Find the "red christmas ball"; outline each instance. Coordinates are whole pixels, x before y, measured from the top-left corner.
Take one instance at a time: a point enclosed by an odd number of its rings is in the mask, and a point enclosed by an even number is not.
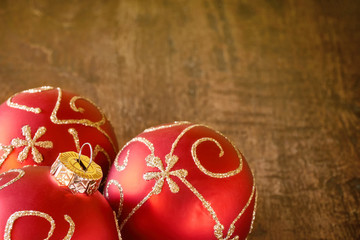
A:
[[[193,124],[186,122],[177,122],[173,124],[164,125],[148,129],[127,143],[119,153],[109,173],[105,189],[105,196],[114,210],[118,211],[119,226],[123,239],[207,239],[245,239],[251,229],[255,214],[256,204],[256,190],[253,175],[244,157],[234,145],[220,133],[202,125]]]
[[[117,141],[112,127],[100,109],[87,99],[63,90],[59,88],[47,87],[42,87],[24,91],[16,94],[11,97],[4,103],[0,107],[0,173],[15,168],[20,168],[26,165],[31,165],[50,166],[60,152],[73,151],[79,151],[80,147],[83,143],[88,142],[94,147],[94,161],[100,165],[105,175],[106,175],[117,152]]]
[[[0,174],[0,236],[4,239],[61,239],[87,240],[91,239],[95,240],[104,239],[120,239],[120,234],[117,229],[117,224],[114,213],[104,197],[97,190],[93,195],[79,194],[73,194],[70,190],[65,187],[60,187],[55,179],[50,173],[50,167],[44,166],[40,167],[31,166],[21,169],[13,169]]]

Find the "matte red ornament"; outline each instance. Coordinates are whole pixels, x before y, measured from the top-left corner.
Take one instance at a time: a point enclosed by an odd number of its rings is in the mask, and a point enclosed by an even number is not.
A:
[[[25,239],[29,240],[48,239],[97,240],[102,239],[115,240],[120,238],[120,234],[117,229],[117,224],[114,213],[104,197],[97,191],[91,195],[78,193],[74,194],[66,187],[61,187],[55,179],[50,173],[50,167],[44,166],[41,167],[29,166],[21,169],[13,169],[0,174],[0,238],[8,240],[11,239]]]
[[[81,145],[85,142],[89,142],[94,148],[94,161],[101,166],[105,178],[117,151],[117,141],[112,127],[100,109],[93,104],[90,100],[63,90],[59,88],[47,87],[41,87],[28,90],[15,94],[0,106],[0,173],[10,169],[19,168],[28,165],[50,166],[56,158],[60,152],[74,151],[78,152]]]
[[[137,239],[180,239],[184,240],[235,239],[245,239],[250,231],[255,217],[256,205],[256,190],[253,175],[244,157],[234,145],[222,134],[203,125],[193,124],[186,122],[176,122],[172,124],[164,125],[148,129],[127,143],[119,153],[109,173],[104,193],[112,208],[117,211],[120,231],[124,240]]]

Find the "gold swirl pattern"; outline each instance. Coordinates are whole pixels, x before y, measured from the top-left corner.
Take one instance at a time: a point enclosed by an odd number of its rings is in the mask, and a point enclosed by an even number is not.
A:
[[[77,108],[75,104],[76,100],[82,99],[88,102],[94,106],[99,111],[101,115],[101,119],[97,122],[93,122],[88,119],[59,119],[57,116],[58,111],[60,107],[62,98],[62,92],[60,88],[57,88],[58,93],[58,97],[54,108],[50,116],[51,121],[55,124],[78,124],[95,128],[99,131],[108,139],[112,146],[114,150],[115,151],[116,151],[116,147],[114,143],[110,137],[100,126],[104,124],[106,121],[105,115],[100,108],[99,108],[90,100],[86,98],[78,96],[74,96],[70,101],[70,108],[76,112],[81,112],[85,111],[81,108]]]
[[[128,159],[130,151],[131,150],[128,150],[122,165],[120,167],[118,162],[119,156],[119,155],[121,151],[117,154],[116,159],[115,157],[114,165],[117,171],[121,172],[122,171],[125,169],[128,163]]]
[[[3,176],[8,173],[12,172],[16,172],[19,174],[16,177],[6,183],[2,185],[0,185],[0,190],[1,190],[6,187],[12,184],[17,181],[25,175],[25,171],[21,169],[12,169],[6,172],[1,173],[0,176],[0,180],[2,179],[1,176]]]
[[[74,140],[75,146],[78,153],[80,150],[80,143],[78,135],[78,131],[77,133],[76,129],[72,128],[69,128],[68,131],[72,136]]]
[[[12,96],[7,100],[7,104],[9,107],[18,109],[23,110],[37,114],[41,113],[42,110],[40,108],[36,108],[30,107],[23,105],[21,105],[12,101],[14,97],[15,97],[19,94],[24,93],[37,93],[53,89],[53,87],[49,86],[42,86],[44,87],[35,88],[23,91],[19,93],[17,93]]]
[[[253,225],[255,220],[257,207],[257,203],[258,195],[257,190],[255,190],[255,197],[254,208],[252,218],[250,229],[250,233],[251,233],[253,229]]]
[[[79,99],[83,99],[84,98],[80,96],[76,96],[72,98],[69,103],[72,110],[75,110],[73,111],[83,113],[85,110],[83,108],[79,107],[80,108],[76,107],[76,106],[75,102]],[[85,99],[94,105],[95,106],[94,102],[93,104],[89,99]],[[105,121],[104,117],[102,120],[104,119]]]
[[[180,188],[170,177],[171,176],[178,177],[181,181],[201,202],[203,206],[209,213],[215,222],[214,229],[214,235],[219,240],[238,240],[239,236],[232,237],[235,230],[235,224],[241,217],[249,206],[256,192],[255,185],[255,181],[253,176],[253,184],[251,193],[246,204],[230,225],[225,238],[223,234],[224,227],[221,223],[211,205],[195,187],[186,179],[187,173],[186,169],[171,170],[178,161],[178,157],[174,153],[176,147],[181,138],[190,130],[193,128],[201,126],[207,127],[203,125],[190,125],[181,132],[173,143],[169,154],[166,155],[165,160],[166,166],[165,168],[160,158],[155,156],[153,144],[145,138],[141,137],[137,137],[128,142],[119,153],[116,159],[118,159],[120,153],[131,143],[136,141],[144,143],[149,148],[151,152],[145,159],[147,166],[160,169],[158,171],[144,173],[143,178],[147,181],[152,180],[156,180],[156,181],[152,189],[131,211],[122,222],[120,226],[120,231],[127,222],[142,205],[153,195],[161,193],[164,182],[166,180],[171,192],[175,193],[179,192]],[[214,173],[204,168],[201,164],[196,153],[196,149],[198,145],[205,141],[211,141],[215,143],[220,150],[219,158],[223,156],[224,152],[219,142],[212,138],[207,137],[199,139],[193,143],[191,151],[193,159],[197,167],[205,174],[215,178],[227,178],[235,175],[241,172],[243,163],[242,155],[237,149],[232,142],[220,133],[216,132],[228,140],[236,151],[240,162],[238,167],[234,170],[226,173]],[[124,170],[127,166],[129,153],[128,149],[123,165],[121,166],[115,161],[116,168],[119,172]],[[256,197],[255,200],[253,215],[251,227],[255,219],[256,203]],[[165,127],[161,126],[147,131],[145,132],[155,131],[159,129],[162,129],[170,125],[165,125]],[[116,182],[120,192],[123,194],[121,186],[118,182]],[[106,196],[109,197],[106,189]],[[107,189],[110,185],[110,181],[107,187]],[[123,201],[123,195],[120,200]],[[121,201],[121,206],[124,204]],[[111,182],[113,185],[115,182]]]
[[[81,111],[75,106],[75,100],[82,99],[89,102],[90,103],[97,108],[101,115],[101,119],[97,122],[93,122],[87,119],[66,119],[64,120],[58,119],[57,114],[61,103],[62,97],[62,90],[59,88],[57,88],[58,92],[58,97],[54,108],[51,114],[50,118],[53,123],[58,124],[81,124],[83,125],[92,127],[97,128],[105,123],[105,116],[99,108],[90,100],[89,99],[77,96],[73,97],[70,101],[70,106],[74,111],[79,112]]]
[[[28,210],[24,211],[18,211],[12,214],[9,218],[6,224],[5,229],[4,239],[9,240],[11,240],[11,232],[13,228],[14,223],[18,218],[26,216],[35,216],[40,217],[45,219],[50,223],[51,227],[48,233],[48,235],[46,239],[44,240],[48,240],[53,234],[55,227],[55,222],[53,218],[49,215],[39,211]]]
[[[111,185],[113,184],[118,188],[120,196],[119,205],[118,209],[117,216],[120,216],[122,211],[124,198],[123,190],[119,182],[113,179],[107,183],[104,193],[104,194],[107,199],[109,199],[109,193],[108,193],[110,186]]]
[[[118,223],[116,214],[113,210],[114,219],[117,231],[118,237],[119,240],[123,240],[122,239]]]
[[[129,151],[128,151],[123,164],[122,166],[119,166],[118,163],[119,154],[130,144],[134,142],[139,142],[145,144],[151,152],[150,156],[154,156],[154,153],[155,149],[153,145],[150,141],[145,138],[140,137],[136,137],[131,140],[124,145],[122,149],[118,154],[114,163],[115,167],[118,172],[122,171],[126,168],[128,161]],[[140,203],[135,206],[129,214],[121,224],[119,228],[121,230],[125,224],[129,219],[145,202],[154,194],[152,190]],[[119,201],[123,201],[123,196]],[[122,189],[121,185],[119,183],[119,187]],[[122,207],[122,202],[121,205]]]
[[[184,125],[186,124],[190,124],[190,122],[186,121],[175,121],[173,124],[163,125],[155,127],[153,127],[146,129],[143,131],[144,133],[149,132],[157,131],[157,130],[169,128],[176,126]]]
[[[70,240],[72,237],[75,231],[75,224],[71,217],[67,215],[64,215],[65,220],[68,222],[70,226],[69,225],[69,229],[67,233],[67,234],[63,240]]]
[[[4,237],[5,240],[11,240],[11,232],[13,228],[14,223],[18,218],[26,216],[35,216],[43,218],[49,222],[51,226],[47,236],[48,237],[44,239],[47,240],[52,236],[56,226],[54,220],[50,215],[40,211],[28,210],[24,210],[26,211],[18,211],[12,214],[7,221],[5,228],[5,232]],[[64,240],[70,240],[72,237],[74,233],[75,229],[75,224],[70,216],[66,215],[64,215],[64,219],[68,222],[70,226],[66,236],[65,235]]]
[[[12,152],[14,147],[12,145],[8,145],[8,146],[0,144],[0,150],[4,151],[3,155],[0,158],[0,167],[1,167],[3,163],[11,153]]]
[[[240,161],[239,166],[234,170],[224,173],[215,173],[210,171],[203,167],[203,166],[200,162],[197,156],[196,150],[199,144],[208,141],[214,142],[220,150],[219,157],[221,157],[225,154],[219,142],[212,138],[205,137],[205,138],[198,139],[192,146],[192,147],[191,151],[193,159],[198,168],[205,174],[212,177],[217,178],[225,178],[233,176],[239,173],[242,169],[242,159],[241,155],[237,149],[235,148],[237,152],[238,157]]]
[[[154,155],[154,151],[155,151],[154,147],[152,143],[146,139],[141,137],[135,137],[124,145],[122,149],[120,150],[115,159],[114,164],[115,167],[117,171],[121,172],[122,171],[126,168],[128,161],[128,159],[129,151],[128,151],[123,164],[122,166],[119,166],[118,160],[121,152],[130,144],[134,142],[140,142],[144,144],[148,147],[151,152],[151,155]]]
[[[155,186],[145,197],[144,199],[140,201],[141,202],[137,204],[128,215],[123,221],[120,226],[120,232],[124,226],[131,217],[151,196],[155,194]]]

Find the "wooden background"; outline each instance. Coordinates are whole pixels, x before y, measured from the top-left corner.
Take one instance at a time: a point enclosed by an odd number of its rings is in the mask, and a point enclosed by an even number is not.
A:
[[[185,120],[207,124],[224,133],[241,149],[255,173],[259,192],[257,217],[251,239],[360,239],[360,18],[360,2],[325,0],[320,1],[302,0],[217,1],[213,0],[171,1],[124,0],[120,1],[60,1],[32,0],[12,1],[0,0],[0,100],[4,101],[15,92],[44,85],[58,86],[78,93],[91,99],[104,109],[114,126],[121,146],[147,127],[176,120]]]

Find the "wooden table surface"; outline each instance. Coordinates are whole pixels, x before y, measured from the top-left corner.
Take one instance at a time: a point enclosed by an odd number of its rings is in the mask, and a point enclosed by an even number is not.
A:
[[[242,151],[254,171],[259,192],[258,207],[254,229],[249,239],[360,239],[360,4],[356,1],[267,0],[201,1],[142,1],[138,0],[108,1],[48,1],[44,0],[20,1],[0,0],[0,100],[4,101],[15,92],[44,85],[59,86],[90,98],[101,107],[113,123],[121,146],[147,127],[177,120],[185,120],[207,124],[227,135]]]

